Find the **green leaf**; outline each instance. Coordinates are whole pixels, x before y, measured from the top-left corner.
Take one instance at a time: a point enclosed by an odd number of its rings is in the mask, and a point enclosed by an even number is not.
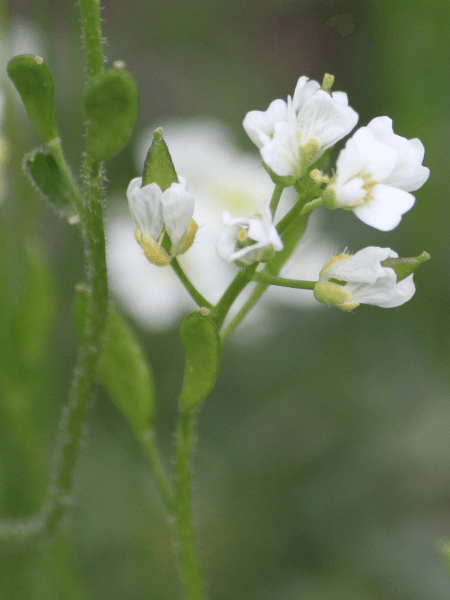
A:
[[[221,351],[221,344],[218,329],[210,317],[204,317],[200,311],[191,314],[184,321],[181,327],[181,336],[186,355],[183,386],[180,398],[180,403],[183,408],[188,409],[197,408],[211,392],[216,382],[219,370]]]
[[[49,153],[39,150],[26,155],[23,164],[24,170],[30,179],[36,190],[63,216],[67,219],[73,222],[76,216],[71,200],[70,192],[54,158]]]
[[[133,131],[137,115],[137,90],[132,76],[124,70],[115,68],[104,72],[98,76],[90,80],[86,88],[84,99],[84,112],[87,120],[86,147],[87,152],[92,159],[96,161],[108,160],[117,154],[127,143]]]
[[[178,177],[169,151],[166,143],[163,137],[163,128],[157,128],[154,132],[154,137],[146,158],[144,165],[143,174],[142,187],[151,183],[157,183],[163,192],[170,187],[172,183],[178,183]]]
[[[108,311],[108,321],[99,363],[98,375],[110,398],[131,426],[138,437],[152,427],[154,414],[154,403],[155,393],[153,381],[153,375],[142,350],[132,331],[119,313],[111,304]],[[88,298],[88,292],[83,285],[77,287],[76,322],[79,333],[82,339],[87,314]]]
[[[9,62],[7,68],[8,74],[20,95],[30,119],[45,142],[48,143],[57,138],[58,134],[55,117],[54,92],[54,82],[52,74],[47,64],[39,57],[29,54],[14,57]]]

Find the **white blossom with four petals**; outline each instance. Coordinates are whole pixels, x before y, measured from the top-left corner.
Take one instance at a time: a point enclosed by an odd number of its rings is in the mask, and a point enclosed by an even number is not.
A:
[[[389,258],[398,258],[398,254],[389,248],[383,248],[371,246],[363,249],[353,255],[343,254],[333,257],[321,270],[319,280],[314,289],[314,294],[318,300],[332,304],[343,310],[352,310],[360,304],[369,304],[385,308],[390,308],[399,306],[411,299],[415,292],[415,287],[412,274],[398,282],[396,272],[392,268],[383,266],[381,263]]]
[[[348,104],[347,94],[343,92],[330,93],[321,89],[320,84],[303,76],[298,81],[293,98],[288,97],[287,103],[280,99],[274,100],[266,111],[251,111],[244,117],[243,126],[250,138],[259,149],[263,161],[276,175],[300,177],[309,165],[319,158],[325,151],[350,132],[357,123],[358,115]]]
[[[325,197],[331,208],[342,208],[353,211],[358,218],[366,224],[382,231],[390,231],[399,224],[404,213],[411,209],[415,202],[415,198],[410,192],[419,189],[429,177],[429,169],[423,166],[424,150],[423,144],[417,138],[409,140],[393,133],[392,119],[384,116],[375,118],[365,127],[360,128],[347,142],[345,148],[341,151],[337,160],[336,176],[327,189]]]
[[[246,264],[251,264],[261,259],[262,254],[261,251],[271,247],[276,251],[281,251],[283,248],[283,243],[273,223],[272,215],[269,206],[266,204],[261,207],[261,213],[248,218],[239,217],[235,218],[228,212],[224,211],[221,216],[221,227],[216,248],[219,257],[229,262],[240,260]],[[239,248],[239,242],[244,242],[248,240],[253,240],[253,244]]]

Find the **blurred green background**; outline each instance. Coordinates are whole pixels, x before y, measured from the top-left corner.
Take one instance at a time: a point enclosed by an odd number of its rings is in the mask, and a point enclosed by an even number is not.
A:
[[[336,89],[346,91],[363,124],[378,115],[393,117],[396,132],[408,138],[419,137],[426,147],[425,164],[432,170],[429,182],[416,193],[417,205],[394,232],[381,233],[340,211],[325,214],[325,225],[342,247],[387,246],[408,257],[427,249],[433,259],[416,274],[417,294],[405,307],[387,310],[361,305],[353,315],[333,310],[276,309],[277,329],[264,343],[241,345],[231,339],[225,347],[220,381],[201,411],[195,469],[194,500],[205,575],[212,600],[449,600],[450,574],[438,550],[450,536],[449,249],[450,209],[447,197],[450,149],[449,68],[450,3],[434,0],[344,2],[312,0],[165,0],[105,0],[103,12],[107,58],[124,60],[137,82],[140,95],[140,116],[135,138],[107,167],[110,196],[122,197],[130,179],[137,175],[132,154],[139,131],[159,119],[204,115],[222,120],[232,129],[243,150],[253,150],[240,125],[248,109],[265,109],[271,100],[291,94],[300,74],[320,81],[325,71],[336,75]],[[22,156],[39,144],[4,73],[5,63],[21,35],[34,36],[56,78],[58,119],[64,148],[75,173],[79,170],[83,139],[81,96],[83,73],[78,9],[73,3],[56,0],[12,0],[2,7],[1,83],[7,106],[1,134],[8,139],[10,157],[2,182],[4,196],[0,211],[0,517],[19,518],[34,514],[44,501],[61,408],[65,403],[77,346],[72,314],[74,286],[83,276],[82,251],[77,231],[58,218],[31,188],[21,171]],[[53,545],[25,549],[5,544],[0,547],[0,600],[170,600],[181,597],[168,526],[147,465],[127,425],[99,386],[95,395],[79,471],[77,499],[65,534]],[[157,334],[142,330],[130,320],[152,363],[159,395],[158,416],[159,437],[167,464],[172,465],[174,425],[183,358],[177,327]]]

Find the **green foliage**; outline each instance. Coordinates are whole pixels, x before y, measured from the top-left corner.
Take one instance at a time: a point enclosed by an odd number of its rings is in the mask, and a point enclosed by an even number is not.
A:
[[[131,75],[122,69],[115,68],[102,73],[88,82],[84,97],[84,112],[87,120],[86,141],[86,151],[94,161],[104,161],[112,158],[123,148],[130,138],[136,121],[138,105],[136,85]]]
[[[157,183],[163,192],[170,187],[172,183],[178,182],[177,174],[168,148],[163,136],[163,129],[159,128],[154,131],[154,137],[146,158],[144,165],[142,187],[151,183]]]
[[[58,134],[55,118],[54,89],[54,82],[52,74],[46,63],[39,57],[28,54],[15,56],[8,64],[7,71],[16,88],[20,95],[30,119],[45,142],[48,143],[57,138]]]
[[[195,312],[188,316],[184,321],[181,327],[181,336],[186,355],[183,386],[180,398],[180,403],[183,408],[188,409],[197,408],[211,392],[216,382],[220,365],[221,347],[220,339],[217,327],[211,319],[202,315],[201,312]]]
[[[130,328],[114,307],[110,304],[108,314],[108,321],[99,364],[99,377],[110,398],[134,430],[137,435],[144,433],[151,427],[154,414],[154,399],[155,395],[152,372],[141,348]],[[76,306],[76,320],[79,336],[83,337],[88,295],[88,291],[79,285]]]
[[[70,192],[64,179],[53,156],[46,152],[38,150],[36,150],[26,155],[23,164],[24,171],[30,179],[33,185],[42,196],[45,199],[63,216],[68,220],[74,217],[76,214],[72,205]]]

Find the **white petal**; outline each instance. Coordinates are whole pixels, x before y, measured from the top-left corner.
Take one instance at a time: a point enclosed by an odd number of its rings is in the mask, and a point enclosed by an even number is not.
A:
[[[389,231],[393,229],[400,223],[402,215],[406,212],[411,209],[415,201],[415,197],[407,192],[387,185],[379,184],[372,189],[373,199],[361,205],[352,210],[360,220],[369,225],[382,231]]]
[[[263,161],[273,172],[280,176],[293,176],[297,175],[300,164],[300,159],[297,141],[297,129],[295,124],[284,121],[276,124],[273,138],[266,144],[260,150]]]
[[[399,156],[396,167],[388,178],[383,182],[389,185],[391,185],[408,192],[414,191],[420,188],[429,178],[430,170],[421,164],[424,156],[424,148],[422,143],[417,138],[407,141]]]
[[[399,306],[411,299],[415,292],[415,287],[412,274],[397,284],[397,277],[393,269],[386,268],[385,276],[378,279],[375,284],[348,284],[344,286],[346,291],[349,291],[352,295],[352,300],[361,303],[374,305],[385,308],[390,308]]]
[[[188,192],[182,189],[186,186],[182,183],[174,184],[163,193],[161,200],[163,208],[164,223],[172,244],[171,254],[176,255],[179,250],[178,246],[183,240],[189,228],[194,209],[194,200],[192,195]]]
[[[320,89],[320,85],[316,80],[309,81],[308,77],[303,76],[299,78],[296,86],[292,101],[292,105],[295,111],[298,112],[306,101],[316,92]]]
[[[385,276],[385,269],[380,263],[388,258],[394,258],[399,256],[389,248],[384,248],[369,246],[359,251],[348,258],[333,265],[321,273],[321,278],[329,279],[333,278],[342,281],[374,284],[379,278]]]
[[[320,145],[322,153],[350,132],[356,124],[358,119],[357,113],[351,108],[347,106],[343,106],[338,102],[334,101],[332,97],[326,91],[319,90],[307,100],[300,110],[298,117],[299,139],[301,147],[313,140],[317,140]]]
[[[260,148],[265,144],[269,142],[275,130],[275,126],[277,122],[286,120],[287,116],[287,105],[283,100],[277,99],[272,102],[266,111],[259,111],[255,110],[247,113],[243,121],[243,126],[246,132],[255,145]]]
[[[136,178],[131,181],[127,190],[127,195],[130,211],[141,233],[148,235],[155,242],[163,230],[164,226],[163,212],[161,202],[162,192],[160,187],[155,183],[149,184],[140,189],[139,184],[142,182],[141,178]]]
[[[216,251],[219,257],[231,263],[232,261],[231,257],[235,251],[237,243],[237,236],[241,228],[241,224],[242,220],[238,218],[233,218],[230,213],[224,211],[221,215],[221,226],[216,246]]]
[[[384,183],[391,185],[408,192],[414,191],[418,189],[425,183],[429,176],[429,169],[422,165],[425,151],[422,143],[417,138],[410,140],[398,135],[393,132],[393,127],[392,120],[387,117],[377,117],[370,122],[367,127],[378,140],[395,149],[398,151],[398,157],[391,174],[385,178]]]
[[[336,201],[339,207],[354,207],[359,205],[363,199],[367,196],[367,192],[364,188],[365,181],[357,176],[356,178],[352,179],[347,183],[339,187],[336,184],[334,187],[336,191]]]
[[[372,181],[383,182],[392,172],[398,160],[398,150],[378,140],[368,128],[362,127],[354,134],[349,142],[352,141],[354,145],[354,152],[359,152],[360,156],[360,160],[363,164],[363,172],[369,176]]]
[[[393,144],[393,139],[395,135],[393,131],[393,124],[392,119],[386,116],[381,116],[373,119],[368,123],[367,127],[376,138],[381,142],[391,145]]]

